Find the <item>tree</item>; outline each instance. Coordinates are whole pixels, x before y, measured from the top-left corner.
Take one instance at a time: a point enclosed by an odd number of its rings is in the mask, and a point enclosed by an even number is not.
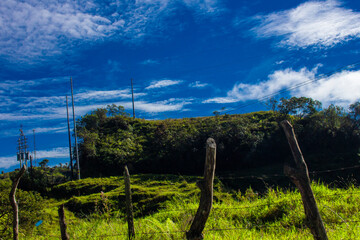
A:
[[[321,110],[321,102],[320,102],[311,98],[303,97],[297,98],[299,97],[293,97],[289,99],[282,98],[281,97],[280,102],[277,107],[278,108],[280,113],[287,115],[288,114],[295,115],[301,118],[312,115],[320,110]],[[273,105],[277,103],[278,102],[274,101],[270,104]],[[271,108],[275,109],[275,105]]]
[[[43,159],[40,163],[39,161],[39,165],[43,168],[45,168],[47,165],[49,161],[48,159]]]
[[[350,105],[349,110],[348,116],[353,123],[354,128],[357,129],[360,127],[360,103],[359,101],[352,104]]]
[[[125,112],[125,108],[122,106],[118,106],[115,104],[111,104],[113,105],[107,105],[106,109],[108,113],[109,116],[129,116],[129,114]]]

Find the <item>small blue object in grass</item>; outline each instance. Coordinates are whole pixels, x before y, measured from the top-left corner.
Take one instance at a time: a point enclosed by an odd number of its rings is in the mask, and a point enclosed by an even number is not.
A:
[[[40,220],[36,223],[35,224],[36,227],[40,226],[43,222],[44,221]]]

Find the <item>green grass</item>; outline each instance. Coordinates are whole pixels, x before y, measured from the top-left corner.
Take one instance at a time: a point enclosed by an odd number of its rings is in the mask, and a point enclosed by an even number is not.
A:
[[[250,189],[243,193],[239,192],[228,191],[222,187],[221,182],[216,182],[213,208],[204,231],[205,239],[314,239],[305,224],[305,217],[300,195],[297,191],[292,191],[280,189],[270,189],[264,194],[259,194]],[[59,239],[60,233],[57,215],[57,206],[61,203],[67,204],[77,198],[79,206],[85,205],[84,209],[88,207],[87,214],[66,210],[66,215],[70,239],[126,239],[127,228],[124,211],[124,187],[122,178],[115,178],[87,179],[66,183],[58,186],[67,198],[55,200],[51,198],[44,207],[47,216],[43,224],[36,228],[27,236],[23,236],[23,239]],[[198,206],[200,192],[195,185],[197,177],[185,177],[169,175],[160,176],[152,175],[138,175],[132,177],[132,186],[135,216],[135,223],[136,239],[185,239],[185,233],[189,228]],[[345,188],[331,188],[321,183],[313,183],[312,187],[317,201],[320,213],[323,219],[330,239],[360,239],[360,189],[354,185],[350,185]],[[81,196],[71,196],[75,188],[84,194]],[[103,193],[94,193],[90,189],[94,191],[103,191]]]

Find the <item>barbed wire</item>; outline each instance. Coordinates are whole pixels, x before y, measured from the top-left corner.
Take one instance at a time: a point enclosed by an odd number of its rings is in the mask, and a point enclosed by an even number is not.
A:
[[[256,228],[262,229],[267,228],[287,229],[295,227],[295,228],[300,229],[305,229],[309,227],[305,224],[297,225],[288,225],[274,226],[262,224],[250,224],[248,225],[243,227],[225,228],[218,228],[204,229],[204,233],[216,231],[231,231],[244,230]],[[136,235],[174,235],[183,234],[187,232],[188,231],[183,230],[179,230],[177,231],[173,231],[151,232],[136,232]],[[323,221],[323,223],[328,225],[333,224],[341,225],[344,224],[356,223],[360,223],[360,220],[344,220],[340,221]],[[126,236],[129,234],[127,233],[119,233],[115,234],[109,234],[94,236],[95,237],[100,238],[104,238],[122,236]],[[60,238],[60,236],[48,235],[35,235],[38,236],[50,238]],[[74,237],[74,239],[88,239],[89,236],[82,236],[80,237]]]
[[[262,174],[263,175],[256,175],[238,176],[215,176],[220,180],[226,180],[245,179],[257,179],[262,180],[265,178],[285,177],[288,177],[284,174],[270,174],[266,175]],[[333,169],[319,170],[309,171],[309,174],[312,174],[327,173],[339,171],[343,171],[353,169],[360,168],[360,165],[353,165],[355,166],[345,167],[344,167]]]
[[[215,211],[218,210],[231,210],[246,209],[262,207],[268,206],[267,207],[273,206],[292,201],[293,202],[302,202],[301,198],[297,199],[285,200],[269,202],[261,204],[243,206],[239,207],[214,207],[211,209]],[[360,195],[360,191],[356,193],[337,193],[333,194],[317,195],[316,194],[315,199],[320,199],[328,197],[340,196],[353,195]],[[171,210],[161,211],[161,213],[176,212],[181,212],[185,213],[189,211],[195,211],[199,208],[187,208],[185,209],[177,209]]]

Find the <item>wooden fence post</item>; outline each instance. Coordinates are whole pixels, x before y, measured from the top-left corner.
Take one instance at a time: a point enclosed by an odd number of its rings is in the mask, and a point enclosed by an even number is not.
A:
[[[59,206],[58,210],[59,220],[61,235],[61,239],[64,240],[69,240],[69,235],[67,233],[67,224],[65,223],[65,219],[64,204],[63,204]]]
[[[127,166],[125,166],[124,169],[124,179],[125,185],[126,205],[127,216],[128,228],[128,236],[129,240],[134,239],[135,237],[134,221],[133,216],[133,210],[132,199],[130,183],[130,177],[129,172]]]
[[[15,196],[17,187],[21,178],[25,172],[26,168],[25,164],[24,164],[17,175],[16,175],[12,185],[12,188],[10,192],[9,197],[10,202],[13,209],[13,240],[18,240],[19,238],[19,225],[18,206]]]
[[[312,234],[316,240],[326,240],[328,239],[325,228],[322,221],[315,199],[314,195],[311,188],[309,175],[307,166],[302,154],[301,150],[299,146],[294,132],[293,127],[287,120],[281,122],[282,129],[283,128],[293,156],[297,168],[292,167],[287,164],[284,165],[284,172],[292,181],[296,185],[300,192],[302,199],[303,203],[308,226]]]
[[[216,161],[216,144],[214,139],[208,137],[206,144],[206,158],[204,170],[204,179],[196,184],[201,190],[200,204],[193,221],[189,231],[186,234],[186,238],[189,240],[199,240],[204,238],[202,232],[205,227],[206,222],[208,218],[212,207],[213,197],[213,184],[215,171]]]

